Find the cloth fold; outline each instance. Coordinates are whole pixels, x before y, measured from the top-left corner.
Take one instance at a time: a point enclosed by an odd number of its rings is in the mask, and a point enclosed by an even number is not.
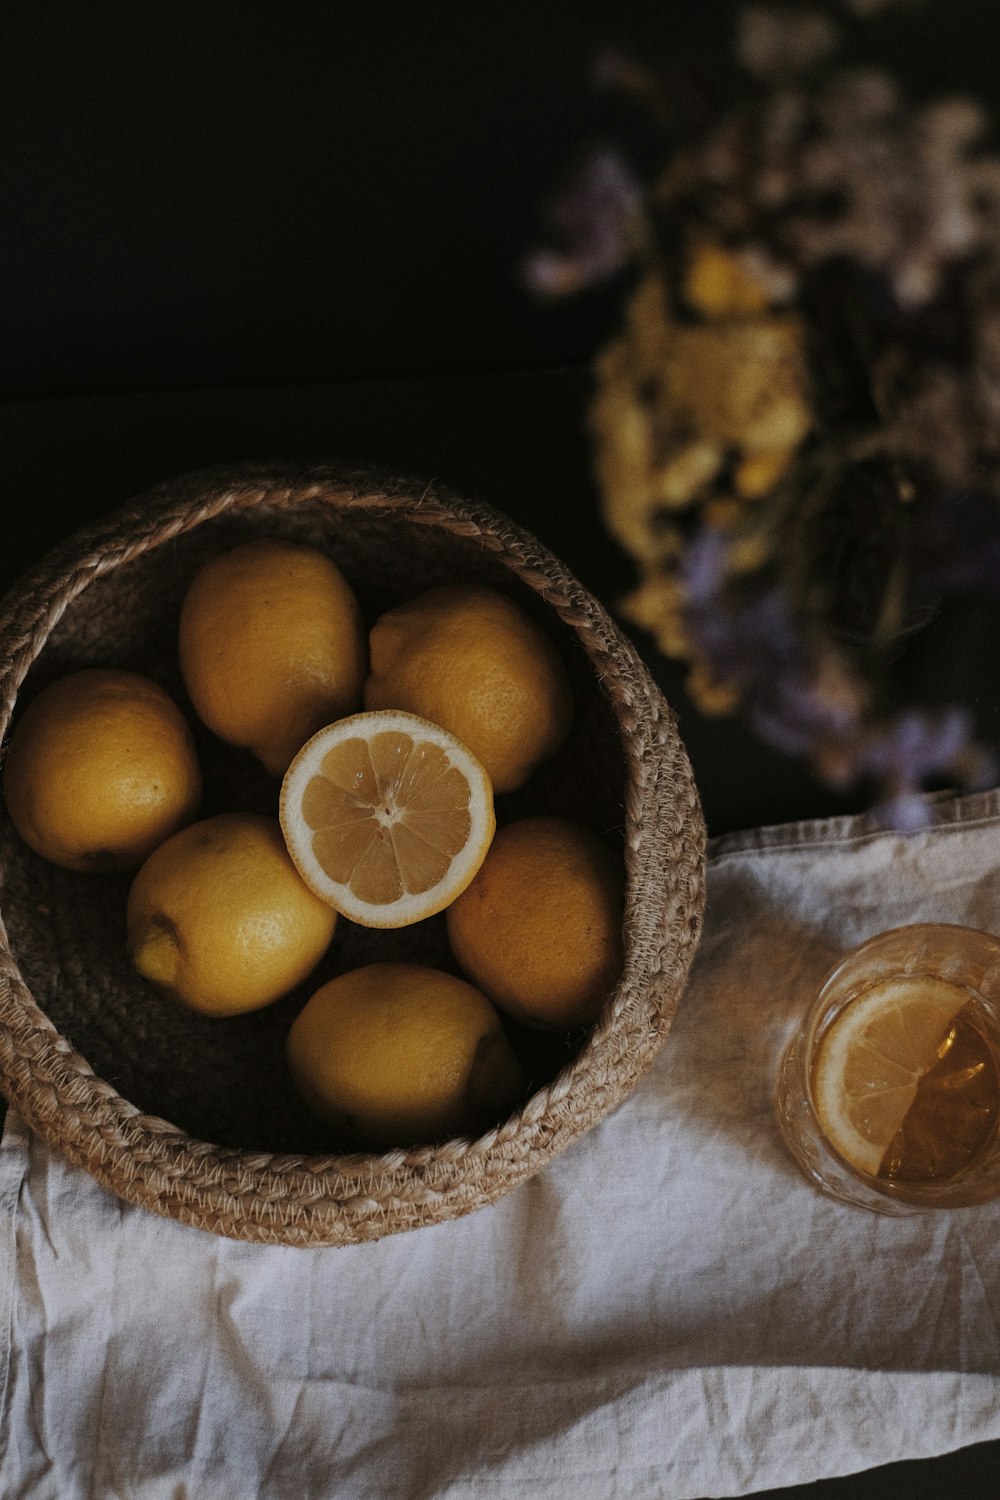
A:
[[[619,1111],[509,1197],[464,1219],[352,1248],[307,1251],[236,1244],[142,1212],[118,1201],[30,1133],[12,1109],[0,1147],[0,1491],[7,1500],[183,1500],[378,1497],[467,1499],[522,1494],[552,1500],[621,1500],[738,1495],[942,1452],[1000,1434],[1000,1204],[893,1220],[844,1207],[815,1193],[784,1153],[771,1106],[775,1069],[785,1040],[833,959],[871,933],[910,921],[954,921],[1000,932],[1000,792],[938,803],[933,827],[908,839],[844,818],[726,837],[711,845],[705,936],[671,1035],[651,1072]]]

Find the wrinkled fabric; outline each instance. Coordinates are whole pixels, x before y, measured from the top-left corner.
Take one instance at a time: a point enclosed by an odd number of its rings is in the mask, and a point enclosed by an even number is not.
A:
[[[457,1221],[356,1247],[306,1251],[233,1243],[124,1205],[31,1134],[11,1110],[0,1149],[0,1492],[5,1500],[209,1500],[350,1497],[617,1500],[737,1495],[938,1453],[1000,1434],[1000,1204],[893,1220],[842,1206],[814,1192],[784,1153],[771,1107],[776,1064],[790,1029],[835,957],[879,929],[917,920],[957,921],[1000,932],[1000,792],[938,804],[934,828],[906,839],[845,818],[718,839],[712,846],[705,936],[670,1039],[631,1100],[541,1173],[495,1206]]]

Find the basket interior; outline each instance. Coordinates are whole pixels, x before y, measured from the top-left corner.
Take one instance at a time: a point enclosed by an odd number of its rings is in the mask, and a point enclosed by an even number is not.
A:
[[[338,1151],[343,1145],[303,1107],[292,1086],[284,1061],[284,1039],[293,1019],[311,993],[333,975],[374,960],[408,960],[457,972],[448,947],[443,914],[397,931],[371,932],[340,918],[329,952],[304,986],[265,1010],[224,1020],[199,1017],[157,994],[130,966],[125,947],[125,911],[129,877],[78,874],[56,868],[32,853],[15,834],[4,811],[0,825],[0,904],[12,952],[37,1004],[97,1073],[143,1112],[166,1118],[188,1134],[230,1148],[312,1154]],[[263,506],[202,524],[97,578],[67,609],[22,686],[16,713],[47,682],[86,665],[114,666],[144,672],[173,694],[192,724],[206,781],[201,815],[244,809],[276,815],[278,787],[248,754],[223,744],[200,725],[184,692],[178,669],[176,638],[180,606],[188,582],[206,558],[252,535],[286,536],[318,546],[335,559],[355,588],[368,625],[384,610],[436,584],[459,580],[482,581],[514,595],[539,621],[558,645],[575,687],[574,727],[563,749],[518,791],[496,798],[498,824],[539,811],[577,819],[607,841],[620,844],[624,818],[625,764],[616,720],[579,638],[518,576],[479,542],[393,513],[305,504],[293,510]],[[534,1089],[551,1079],[578,1051],[586,1036],[547,1036],[505,1021]]]

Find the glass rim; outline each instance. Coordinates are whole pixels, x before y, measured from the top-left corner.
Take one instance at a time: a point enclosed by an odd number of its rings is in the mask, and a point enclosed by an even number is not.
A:
[[[901,924],[880,931],[851,948],[838,959],[826,974],[806,1012],[802,1025],[818,1006],[825,993],[845,967],[860,960],[872,949],[908,934],[925,933],[962,933],[981,940],[995,949],[1000,959],[1000,934],[962,923],[918,922]]]

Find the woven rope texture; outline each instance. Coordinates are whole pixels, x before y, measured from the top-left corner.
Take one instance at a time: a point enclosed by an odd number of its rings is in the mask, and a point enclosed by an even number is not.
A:
[[[369,623],[383,610],[435,584],[460,579],[486,582],[517,597],[556,641],[574,681],[577,714],[567,745],[519,791],[497,799],[498,822],[540,811],[575,818],[620,847],[627,874],[624,971],[596,1027],[571,1042],[534,1033],[517,1038],[534,1083],[519,1112],[481,1138],[374,1155],[342,1152],[298,1101],[283,1065],[283,1037],[306,996],[333,974],[379,958],[420,961],[453,970],[442,916],[396,932],[373,933],[341,921],[329,955],[305,988],[263,1011],[223,1021],[196,1016],[158,996],[131,969],[124,949],[127,878],[79,875],[49,866],[24,846],[4,815],[0,822],[0,1087],[38,1133],[125,1200],[213,1232],[251,1241],[309,1246],[355,1243],[461,1215],[498,1199],[551,1160],[627,1097],[664,1042],[698,942],[704,899],[704,826],[689,764],[670,711],[633,648],[597,602],[534,538],[489,508],[402,480],[327,468],[246,467],[193,474],[159,488],[51,554],[0,606],[0,734],[5,740],[19,707],[48,682],[82,666],[109,665],[146,672],[175,696],[193,724],[205,776],[204,814],[239,808],[275,812],[277,790],[249,756],[219,743],[196,723],[177,670],[176,623],[185,587],[205,559],[251,535],[280,535],[319,546],[335,559],[353,585]]]

